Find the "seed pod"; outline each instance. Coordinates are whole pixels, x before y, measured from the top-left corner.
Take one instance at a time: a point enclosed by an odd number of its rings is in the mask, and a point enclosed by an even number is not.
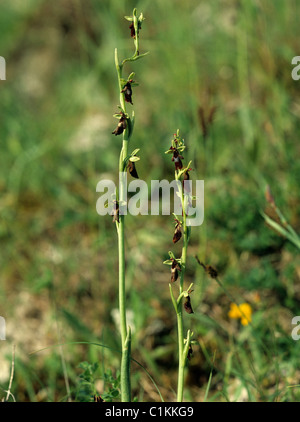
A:
[[[186,299],[184,303],[184,308],[186,312],[190,314],[194,313],[192,308],[191,303],[190,296],[188,296],[184,299]]]
[[[117,127],[112,133],[113,134],[116,136],[123,133],[127,126],[127,122],[126,117],[124,113],[123,112],[119,120]]]
[[[132,101],[132,89],[131,84],[133,81],[131,80],[129,81],[127,81],[127,82],[121,91],[121,93],[124,93],[125,99],[125,101],[130,103],[133,104]]]
[[[128,163],[127,167],[131,176],[135,178],[139,178],[138,174],[136,170],[135,163],[129,160]]]

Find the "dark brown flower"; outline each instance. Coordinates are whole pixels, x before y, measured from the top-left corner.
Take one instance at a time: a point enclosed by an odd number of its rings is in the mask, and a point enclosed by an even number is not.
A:
[[[190,314],[194,313],[192,308],[191,303],[190,296],[186,296],[184,304],[184,308],[186,312]]]
[[[117,126],[115,130],[111,133],[114,134],[116,136],[122,134],[124,130],[125,130],[127,126],[127,122],[125,114],[122,111],[122,113]]]
[[[135,30],[133,22],[132,22],[130,26],[129,27],[130,31],[131,29],[131,37],[134,38],[135,38]]]
[[[173,147],[170,148],[173,150],[173,154],[172,161],[174,162],[175,166],[175,170],[179,170],[182,169],[183,165],[181,159],[185,158],[181,155],[179,153],[177,149]]]
[[[131,29],[131,37],[135,39],[136,36],[135,32],[134,23],[132,22],[130,26],[129,27],[130,31]],[[138,32],[139,34],[139,30],[141,29],[141,23],[142,22],[138,21]]]
[[[121,93],[124,93],[125,101],[130,103],[133,104],[132,101],[132,89],[131,84],[133,81],[131,80],[129,81],[127,81],[125,85],[121,91]]]
[[[193,350],[191,345],[190,343],[187,355],[187,359],[190,360],[191,360],[191,358],[193,354]]]
[[[173,243],[177,243],[181,238],[182,237],[182,233],[181,229],[182,225],[180,221],[176,219],[175,220],[176,222],[175,229],[173,237]]]
[[[171,282],[175,282],[178,278],[178,271],[181,271],[181,267],[177,260],[175,259],[174,258],[172,263],[171,270]]]
[[[131,176],[135,178],[139,178],[138,174],[136,170],[135,163],[129,160],[128,163],[127,167]]]

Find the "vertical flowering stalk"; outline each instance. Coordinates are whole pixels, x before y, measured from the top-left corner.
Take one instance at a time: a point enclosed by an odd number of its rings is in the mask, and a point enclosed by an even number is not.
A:
[[[113,116],[119,119],[116,129],[112,132],[115,136],[122,135],[122,145],[119,160],[119,190],[117,193],[117,198],[114,202],[113,221],[116,225],[118,237],[119,280],[119,300],[120,326],[122,347],[121,368],[120,374],[121,376],[121,398],[122,402],[127,402],[131,401],[130,375],[131,335],[130,327],[127,327],[126,318],[125,266],[125,221],[126,193],[127,187],[126,180],[126,172],[128,167],[129,172],[133,177],[137,177],[137,173],[135,167],[135,162],[140,158],[136,157],[137,149],[128,156],[128,147],[129,141],[132,135],[134,122],[134,111],[131,118],[130,118],[126,110],[126,103],[133,105],[132,97],[133,93],[132,88],[137,85],[133,79],[135,74],[131,73],[126,80],[123,77],[123,68],[126,62],[132,62],[145,56],[148,53],[142,54],[139,53],[139,33],[144,18],[142,13],[137,18],[137,10],[134,8],[132,16],[127,16],[124,18],[131,22],[130,28],[132,37],[134,41],[135,51],[133,56],[125,59],[120,63],[117,49],[115,49],[115,64],[117,73],[120,98],[119,112]]]
[[[175,179],[178,183],[178,196],[180,200],[182,211],[182,219],[175,215],[175,227],[173,237],[173,243],[182,242],[181,258],[175,258],[173,252],[169,252],[170,259],[163,263],[171,266],[171,282],[169,285],[171,298],[177,317],[178,343],[178,372],[177,401],[180,402],[183,400],[184,374],[187,361],[191,357],[192,351],[192,342],[191,338],[193,334],[189,329],[187,332],[186,338],[184,338],[183,316],[183,309],[189,314],[193,313],[190,296],[192,292],[193,283],[185,291],[184,287],[184,282],[187,258],[187,251],[190,234],[190,228],[187,224],[188,209],[193,198],[191,195],[189,183],[185,183],[189,180],[190,165],[191,161],[185,169],[182,162],[184,158],[181,154],[185,148],[184,141],[179,135],[179,129],[173,139],[170,149],[165,154],[172,154],[172,160],[175,166]],[[173,292],[173,285],[179,277],[178,297],[176,299]]]

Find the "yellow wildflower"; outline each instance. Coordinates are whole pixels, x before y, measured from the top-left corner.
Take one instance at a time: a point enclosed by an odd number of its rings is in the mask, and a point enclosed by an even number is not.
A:
[[[240,318],[241,320],[241,324],[245,326],[246,325],[247,325],[251,322],[252,310],[251,306],[247,303],[243,303],[239,305],[239,306],[234,303],[230,303],[230,310],[228,313],[229,318],[236,319]]]

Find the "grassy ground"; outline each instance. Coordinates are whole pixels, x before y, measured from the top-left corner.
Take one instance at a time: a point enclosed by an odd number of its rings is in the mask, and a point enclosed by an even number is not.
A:
[[[133,49],[127,23],[123,18],[135,7],[147,17],[141,32],[141,49],[152,53],[133,67],[140,85],[134,92],[136,123],[131,148],[140,148],[139,176],[142,180],[173,179],[173,162],[163,153],[169,148],[172,135],[179,127],[187,145],[186,160],[193,160],[193,179],[205,179],[205,220],[202,226],[193,230],[188,253],[187,283],[194,282],[193,304],[194,314],[186,316],[185,322],[199,342],[189,363],[185,391],[185,400],[236,401],[298,401],[300,397],[299,343],[291,338],[291,318],[299,313],[300,287],[299,249],[265,224],[261,211],[273,212],[263,196],[268,183],[278,205],[296,231],[300,232],[300,208],[299,83],[291,78],[291,58],[300,54],[298,31],[300,4],[292,0],[231,1],[123,0],[62,0],[58,2],[12,0],[1,6],[0,25],[0,53],[7,62],[7,81],[1,81],[0,153],[0,313],[7,322],[7,340],[0,343],[0,375],[1,397],[5,397],[9,378],[12,349],[15,343],[15,371],[11,391],[17,401],[45,401],[86,400],[96,391],[108,399],[116,397],[120,340],[115,318],[117,306],[117,236],[110,217],[99,217],[96,212],[96,186],[101,177],[116,180],[120,140],[111,134],[117,121],[111,115],[117,111],[118,93],[113,57],[114,47],[123,58]],[[132,355],[150,373],[166,401],[175,401],[177,365],[176,320],[169,294],[170,271],[163,263],[172,244],[173,220],[166,216],[128,216],[126,233],[128,305],[134,331]],[[160,400],[156,387],[142,367],[132,363],[132,383],[135,399],[146,401]],[[254,318],[250,327],[229,318],[231,296],[252,306]],[[194,258],[195,253],[203,261],[217,268],[223,288],[205,274]],[[207,115],[216,106],[213,124],[204,132],[200,109]]]

